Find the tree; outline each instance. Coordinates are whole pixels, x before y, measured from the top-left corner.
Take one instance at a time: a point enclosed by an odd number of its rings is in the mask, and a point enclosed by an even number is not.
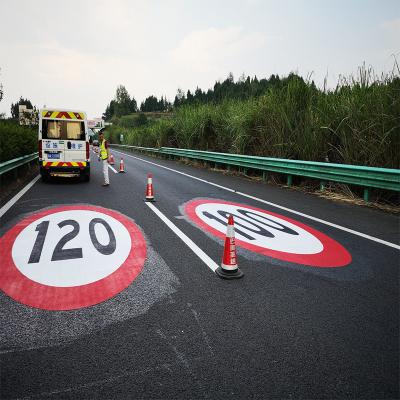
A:
[[[110,121],[113,116],[114,116],[115,108],[115,100],[111,100],[110,104],[107,106],[105,111],[102,116],[102,118],[106,121]]]
[[[4,92],[3,90],[3,86],[1,82],[0,83],[0,102],[2,101]]]
[[[114,115],[118,117],[132,113],[137,112],[137,103],[133,96],[131,100],[129,93],[123,85],[118,85],[116,92],[113,116]]]
[[[175,108],[180,106],[184,104],[185,100],[186,100],[184,91],[182,89],[178,88],[178,90],[174,100],[174,106]]]
[[[18,120],[19,118],[19,105],[24,105],[29,109],[33,109],[33,107],[31,101],[27,99],[22,99],[24,98],[20,97],[19,101],[14,104],[13,102],[11,105],[11,115],[12,119]]]

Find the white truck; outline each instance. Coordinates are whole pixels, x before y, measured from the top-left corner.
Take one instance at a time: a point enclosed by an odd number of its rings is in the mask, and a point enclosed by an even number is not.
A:
[[[51,176],[70,177],[80,177],[86,181],[90,181],[90,147],[86,115],[83,111],[60,109],[46,108],[39,111],[39,130],[38,134],[39,154],[39,162],[40,172],[43,181],[47,181]]]

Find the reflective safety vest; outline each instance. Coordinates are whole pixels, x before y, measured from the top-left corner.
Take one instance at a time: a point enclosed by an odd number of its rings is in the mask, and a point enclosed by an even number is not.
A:
[[[108,151],[106,147],[105,146],[106,141],[104,138],[100,145],[100,156],[102,160],[106,160],[108,157]]]

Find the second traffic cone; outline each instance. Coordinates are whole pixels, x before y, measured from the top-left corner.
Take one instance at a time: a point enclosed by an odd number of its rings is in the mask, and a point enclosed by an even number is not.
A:
[[[146,196],[145,201],[155,201],[154,197],[154,193],[152,179],[152,175],[150,172],[147,177],[147,181]]]
[[[227,231],[225,241],[223,259],[220,267],[217,268],[216,272],[221,278],[228,279],[235,279],[242,278],[244,275],[242,271],[238,268],[237,259],[235,240],[234,229],[234,222],[233,217],[231,214],[228,219]]]
[[[119,169],[119,173],[124,173],[125,171],[124,166],[124,162],[123,158],[121,158],[120,163]]]
[[[113,154],[110,154],[109,159],[109,163],[110,165],[114,165],[114,158]]]

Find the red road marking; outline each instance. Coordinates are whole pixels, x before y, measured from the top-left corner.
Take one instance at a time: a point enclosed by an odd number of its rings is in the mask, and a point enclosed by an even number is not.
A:
[[[15,300],[26,305],[47,310],[68,310],[86,307],[102,302],[116,295],[130,285],[142,270],[146,256],[146,243],[140,230],[129,218],[115,211],[95,206],[80,205],[57,207],[32,214],[21,221],[0,238],[0,246],[3,257],[0,267],[0,288],[9,296]],[[12,255],[12,249],[15,240],[22,230],[42,217],[66,210],[88,210],[103,213],[116,219],[128,230],[132,243],[130,253],[124,262],[115,272],[100,280],[89,284],[71,287],[58,287],[45,285],[32,281],[20,272],[15,265]]]
[[[322,243],[324,248],[321,252],[313,254],[298,254],[274,250],[251,244],[242,240],[236,239],[236,245],[257,253],[290,262],[317,267],[343,267],[349,264],[352,260],[350,253],[340,244],[326,235],[302,223],[282,215],[251,206],[217,199],[202,199],[188,202],[185,206],[185,212],[191,220],[203,229],[222,239],[225,239],[225,235],[199,218],[195,211],[197,206],[208,203],[219,204],[227,204],[254,210],[262,213],[271,215],[293,224],[303,229],[318,239]]]

